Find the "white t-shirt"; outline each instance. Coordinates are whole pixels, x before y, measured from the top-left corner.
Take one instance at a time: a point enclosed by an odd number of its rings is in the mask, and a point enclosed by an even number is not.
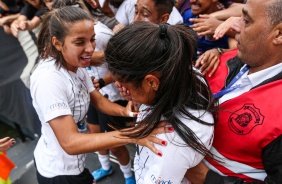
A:
[[[136,182],[138,184],[152,184],[159,183],[188,184],[189,182],[183,177],[188,169],[197,165],[204,157],[200,154],[191,148],[187,147],[179,146],[179,142],[180,143],[184,144],[184,141],[180,138],[176,132],[172,132],[174,133],[162,134],[156,136],[161,139],[167,140],[168,144],[167,146],[161,146],[155,144],[155,147],[163,153],[162,157],[155,155],[152,151],[145,147],[138,146],[134,162],[134,167]],[[179,119],[191,129],[208,149],[210,148],[213,140],[213,136],[214,126],[208,126],[198,123],[193,120],[187,119],[182,116],[178,116]],[[214,123],[213,116],[209,113],[202,114],[205,112],[203,111],[198,111],[189,109],[190,113],[191,113],[197,117],[203,115],[201,118],[202,120],[210,123]],[[142,105],[140,108],[140,113],[138,114],[137,121],[144,119],[151,110],[145,110],[149,106]]]
[[[116,13],[115,17],[117,21],[121,24],[125,25],[129,25],[129,24],[134,22],[135,8],[136,1],[134,0],[124,0],[122,4],[119,7]]]
[[[74,73],[63,68],[57,69],[54,59],[50,58],[45,61],[41,60],[31,77],[31,85],[30,89],[34,107],[38,115],[42,125],[41,130],[42,134],[38,142],[34,152],[34,155],[38,171],[43,177],[52,177],[60,175],[79,175],[84,169],[85,154],[77,155],[68,155],[61,147],[53,131],[48,122],[53,119],[63,115],[72,115],[76,123],[84,120],[85,115],[89,107],[90,97],[89,93],[94,90],[93,84],[86,70],[82,68],[78,68],[77,72]]]
[[[116,8],[109,3],[110,4],[108,4],[110,9],[111,9],[114,14],[116,14],[117,10],[117,8]],[[104,7],[106,0],[98,0],[101,7]]]
[[[120,6],[117,11],[115,17],[118,21],[120,23],[126,25],[128,25],[134,22],[135,9],[135,5],[137,2],[137,0],[125,0]],[[183,18],[179,12],[174,6],[167,22],[168,24],[173,25],[179,24],[183,23]]]
[[[171,13],[167,22],[168,24],[173,25],[182,24],[183,22],[183,18],[179,12],[176,7],[173,7],[173,9]]]
[[[98,21],[98,22],[95,23],[94,28],[95,32],[96,46],[95,51],[98,51],[105,50],[108,43],[110,39],[113,35],[112,30],[102,23]],[[106,86],[99,90],[99,92],[103,95],[107,94],[108,95],[108,99],[111,101],[123,100],[123,99],[120,95],[118,90],[115,86],[114,83],[113,83],[106,85]],[[92,66],[91,69],[93,71],[95,79],[99,79],[105,76],[109,71],[108,71],[106,63],[98,66]]]

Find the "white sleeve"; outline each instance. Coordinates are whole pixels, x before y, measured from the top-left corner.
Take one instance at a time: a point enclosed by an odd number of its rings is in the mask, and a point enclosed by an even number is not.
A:
[[[94,26],[94,30],[96,35],[95,34],[96,44],[95,51],[105,50],[106,46],[107,46],[108,42],[113,35],[112,32],[112,30],[107,27],[107,26],[102,23],[98,21]]]
[[[34,103],[36,109],[40,111],[42,116],[44,120],[44,122],[47,122],[57,117],[64,115],[70,115],[72,114],[69,105],[67,90],[67,87],[61,75],[55,72],[51,72],[48,74],[40,76],[38,76],[37,80],[36,78],[32,85],[31,93],[33,100],[33,105]]]
[[[134,19],[135,7],[134,8],[135,2],[134,0],[125,0],[120,6],[118,9],[116,14],[115,17],[119,23],[124,25],[128,25],[132,23],[133,23]]]
[[[172,25],[182,24],[183,22],[183,18],[179,12],[176,8],[177,7],[173,7],[173,9],[171,13],[167,22],[168,23]]]

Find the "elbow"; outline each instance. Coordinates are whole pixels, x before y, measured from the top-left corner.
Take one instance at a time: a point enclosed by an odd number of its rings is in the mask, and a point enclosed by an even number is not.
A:
[[[78,151],[75,146],[70,143],[61,143],[61,146],[64,151],[69,155],[75,155],[79,154]]]

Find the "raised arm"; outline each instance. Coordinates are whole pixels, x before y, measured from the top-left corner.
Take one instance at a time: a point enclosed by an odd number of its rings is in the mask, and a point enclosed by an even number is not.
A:
[[[242,11],[244,4],[240,3],[232,3],[229,7],[223,10],[214,12],[215,13],[211,13],[210,15],[220,20],[224,21],[230,17],[232,16],[237,17],[242,15]]]

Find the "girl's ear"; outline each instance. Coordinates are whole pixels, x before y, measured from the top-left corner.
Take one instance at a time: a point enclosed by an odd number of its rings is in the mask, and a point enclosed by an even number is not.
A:
[[[160,82],[159,78],[154,75],[150,74],[148,75],[147,76],[146,74],[145,79],[149,86],[151,86],[151,88],[155,91],[157,91],[159,87],[160,83]]]
[[[60,51],[62,50],[62,44],[54,35],[52,38],[52,43],[57,50]]]

